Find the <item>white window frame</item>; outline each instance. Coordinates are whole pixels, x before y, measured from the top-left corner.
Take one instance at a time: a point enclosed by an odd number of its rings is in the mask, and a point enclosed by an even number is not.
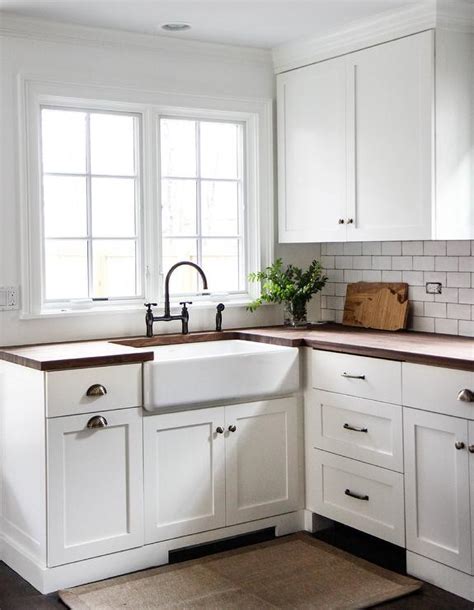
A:
[[[18,184],[21,207],[21,272],[22,282],[21,319],[27,319],[48,316],[60,316],[143,310],[144,300],[163,303],[163,270],[161,266],[161,186],[159,148],[159,118],[164,116],[241,122],[244,126],[245,163],[246,171],[245,179],[246,266],[247,272],[256,271],[272,263],[274,243],[273,146],[272,100],[255,100],[150,92],[83,84],[46,82],[22,75],[18,79],[19,173]],[[41,138],[41,106],[54,106],[133,113],[140,116],[141,132],[141,228],[144,275],[142,285],[144,295],[133,299],[87,303],[87,309],[78,308],[71,302],[49,304],[46,308],[42,294],[42,275],[44,267],[42,263]],[[259,295],[259,284],[248,284],[247,292],[226,295],[218,294],[219,300],[230,306],[244,306]],[[215,307],[216,299],[208,295],[192,295],[196,307]]]

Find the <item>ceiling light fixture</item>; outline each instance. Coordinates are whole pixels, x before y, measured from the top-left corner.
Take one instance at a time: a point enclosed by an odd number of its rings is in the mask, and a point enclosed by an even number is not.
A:
[[[167,23],[162,25],[161,28],[166,31],[175,32],[180,32],[189,30],[191,27],[189,24],[180,22],[173,22],[171,23]]]

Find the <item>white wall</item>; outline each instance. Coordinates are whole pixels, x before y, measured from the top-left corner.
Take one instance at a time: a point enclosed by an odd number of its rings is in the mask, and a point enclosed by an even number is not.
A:
[[[1,100],[0,147],[1,177],[0,222],[0,285],[20,285],[20,218],[18,184],[17,74],[52,81],[92,84],[157,92],[256,99],[274,98],[274,82],[270,55],[260,51],[193,44],[180,46],[174,41],[159,48],[147,37],[134,37],[123,33],[124,43],[106,34],[102,43],[91,42],[89,29],[33,24],[35,33],[31,34],[30,22],[15,20],[13,31],[0,39],[1,67]],[[47,319],[20,320],[18,311],[0,312],[0,345],[6,345],[142,334],[144,330],[143,312],[97,314]],[[282,320],[280,308],[266,307],[251,315],[243,307],[233,308],[227,307],[224,318],[226,327],[278,323]],[[195,309],[191,313],[191,328],[195,330],[214,327],[214,310]],[[290,250],[295,262],[308,260],[309,249]],[[179,323],[169,323],[157,328],[157,332],[173,332],[179,329]],[[0,29],[6,30],[7,18],[0,20]],[[61,41],[61,32],[67,33],[67,42]],[[285,247],[277,253],[285,254]]]

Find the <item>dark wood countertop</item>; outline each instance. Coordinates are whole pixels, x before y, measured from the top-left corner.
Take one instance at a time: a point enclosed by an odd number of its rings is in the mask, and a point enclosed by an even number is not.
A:
[[[323,350],[396,360],[465,370],[474,372],[474,340],[467,337],[403,331],[391,332],[353,328],[335,324],[326,324],[305,329],[289,329],[281,326],[230,330],[219,333],[213,331],[192,333],[188,335],[169,334],[156,336],[150,340],[145,337],[26,346],[4,348],[0,352],[0,359],[39,370],[48,371],[149,361],[153,360],[154,354],[149,347],[176,343],[236,339],[255,341],[295,347],[306,346]]]

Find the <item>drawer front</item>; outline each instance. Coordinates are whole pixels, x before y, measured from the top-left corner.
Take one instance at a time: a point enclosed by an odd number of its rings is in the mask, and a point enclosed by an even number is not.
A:
[[[401,404],[401,363],[387,360],[317,350],[313,350],[312,365],[312,388],[396,404]]]
[[[309,429],[308,434],[312,447],[321,449],[403,473],[402,416],[402,407],[328,392],[313,390],[311,401],[307,411]]]
[[[474,420],[474,401],[458,400],[458,394],[463,390],[469,390],[474,395],[474,372],[450,369],[418,364],[404,363],[402,367],[402,396],[404,405],[421,409]],[[469,392],[465,392],[462,397],[469,400]]]
[[[314,450],[310,455],[307,473],[307,509],[398,545],[405,547],[403,487],[403,475],[397,473],[318,450]]]
[[[96,367],[50,372],[46,373],[46,409],[47,417],[52,417],[118,409],[128,407],[142,406],[142,364],[129,364],[104,367]],[[94,394],[93,386],[103,386]]]

